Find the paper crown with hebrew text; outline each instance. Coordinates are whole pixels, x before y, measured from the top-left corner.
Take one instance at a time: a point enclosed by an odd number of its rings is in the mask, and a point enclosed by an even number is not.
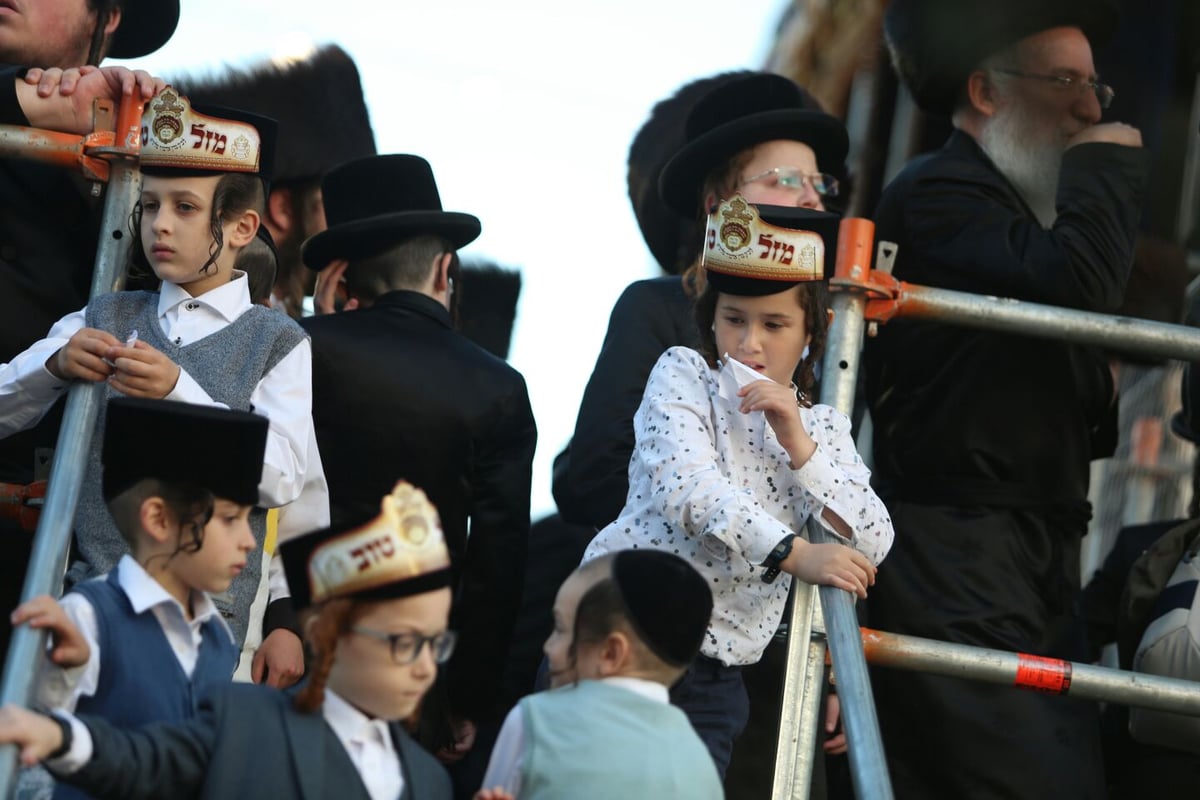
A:
[[[836,223],[836,215],[799,209],[772,208],[772,223],[763,218],[765,213],[738,194],[723,202],[708,216],[702,260],[708,282],[718,291],[730,294],[756,296],[781,292],[801,282],[823,280],[827,238],[820,231]]]
[[[279,547],[288,584],[296,607],[301,608],[335,598],[351,597],[364,600],[398,598],[427,592],[451,585],[451,563],[437,511],[422,491],[403,481],[381,501],[381,514],[367,524],[352,528],[328,528],[282,542]]]
[[[140,165],[144,172],[168,171],[172,174],[209,174],[227,172],[259,173],[265,180],[269,180],[270,154],[273,150],[274,120],[233,109],[221,108],[219,117],[193,109],[188,99],[168,86],[146,104],[142,117]]]

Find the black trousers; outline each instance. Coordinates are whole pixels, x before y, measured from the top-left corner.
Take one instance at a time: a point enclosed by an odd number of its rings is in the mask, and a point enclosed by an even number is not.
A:
[[[896,503],[888,504],[896,530],[895,543],[867,599],[868,625],[882,630],[985,647],[1074,660],[1087,660],[1086,633],[1079,607],[1079,533],[1055,524],[1055,518],[1031,511],[960,508]],[[873,689],[896,798],[1099,798],[1105,795],[1097,704],[992,684],[875,667],[872,671]]]

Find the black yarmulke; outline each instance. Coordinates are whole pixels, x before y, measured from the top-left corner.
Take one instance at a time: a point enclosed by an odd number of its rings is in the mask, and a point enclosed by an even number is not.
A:
[[[663,551],[643,549],[619,551],[613,558],[612,578],[623,598],[632,624],[643,641],[660,659],[673,666],[685,666],[697,655],[710,621],[713,605],[712,594],[703,577],[684,559]]]

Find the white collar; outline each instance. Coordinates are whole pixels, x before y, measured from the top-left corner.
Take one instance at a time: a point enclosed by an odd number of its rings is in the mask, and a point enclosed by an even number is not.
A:
[[[186,612],[175,598],[130,555],[125,554],[117,564],[117,582],[126,594],[135,613],[140,613],[160,605],[169,605],[175,607],[182,619],[187,620]],[[230,641],[236,643],[232,632],[207,593],[193,590],[192,601],[193,619],[189,624],[197,628],[211,618],[215,618],[230,637]]]
[[[163,317],[171,310],[186,302],[193,301],[203,305],[224,317],[227,322],[233,322],[251,306],[247,277],[245,271],[233,270],[231,280],[196,297],[191,296],[182,286],[164,281],[161,286],[158,307],[158,317]]]
[[[342,698],[326,686],[322,710],[323,716],[343,744],[355,741],[361,742],[372,737],[369,732],[372,728],[380,737],[386,749],[394,749],[388,723],[380,719],[372,719]]]
[[[658,682],[639,678],[623,676],[615,676],[601,679],[601,682],[623,688],[649,699],[665,703],[669,703],[669,692],[668,687]]]

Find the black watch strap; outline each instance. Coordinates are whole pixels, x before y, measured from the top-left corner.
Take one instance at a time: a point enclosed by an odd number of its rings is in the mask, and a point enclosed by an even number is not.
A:
[[[796,534],[789,534],[775,546],[763,563],[764,569],[761,578],[764,583],[773,583],[781,572],[781,564],[790,554]]]
[[[73,741],[73,730],[70,720],[56,714],[47,714],[48,718],[52,721],[58,724],[61,730],[62,741],[60,746],[46,756],[47,760],[55,759],[63,756],[67,754],[71,748]]]

